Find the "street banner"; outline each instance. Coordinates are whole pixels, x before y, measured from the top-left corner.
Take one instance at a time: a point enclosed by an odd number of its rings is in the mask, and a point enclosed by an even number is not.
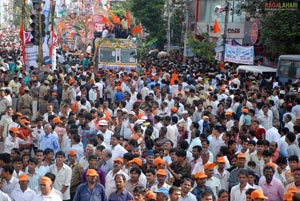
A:
[[[254,60],[254,47],[252,46],[241,46],[235,45],[237,46],[227,45],[226,43],[225,48],[225,53],[224,60],[225,62],[229,62],[243,64],[253,64]]]

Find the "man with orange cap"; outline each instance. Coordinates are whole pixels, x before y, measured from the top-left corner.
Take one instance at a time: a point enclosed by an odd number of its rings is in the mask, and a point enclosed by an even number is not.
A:
[[[207,176],[204,172],[200,171],[195,173],[195,178],[197,186],[190,192],[195,195],[198,200],[200,200],[202,193],[207,191],[211,193],[212,194],[214,199],[212,200],[216,200],[215,199],[213,192],[210,187],[209,187],[205,185],[207,180]]]
[[[48,177],[42,177],[40,180],[39,187],[40,185],[41,194],[37,195],[33,200],[34,201],[42,201],[49,200],[62,201],[61,197],[57,194],[53,192],[52,191],[52,182],[50,178]]]
[[[28,187],[29,182],[29,178],[27,174],[23,174],[19,176],[19,180],[20,188],[14,189],[11,196],[12,200],[32,201],[36,195],[36,193]]]
[[[219,179],[217,179],[214,175],[215,165],[216,164],[208,162],[210,163],[206,163],[204,166],[205,173],[207,176],[206,186],[207,186],[211,188],[213,192],[215,197],[217,197],[218,194],[220,189],[221,184]]]
[[[82,165],[80,164],[76,161],[77,155],[75,150],[70,150],[68,153],[68,161],[69,161],[68,165],[70,166],[72,170],[72,174],[70,188],[70,193],[71,199],[72,201],[74,197],[78,186],[82,183],[81,180],[82,173],[83,169]]]

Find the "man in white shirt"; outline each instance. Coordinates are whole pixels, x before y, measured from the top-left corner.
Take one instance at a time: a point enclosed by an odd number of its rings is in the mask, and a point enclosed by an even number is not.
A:
[[[65,153],[62,151],[58,151],[56,154],[56,164],[51,165],[50,168],[50,172],[56,175],[56,177],[53,187],[59,190],[63,195],[63,200],[69,200],[70,198],[70,186],[72,174],[72,170],[69,166],[64,163],[65,157]]]
[[[47,200],[58,201],[62,201],[62,199],[59,195],[52,191],[52,182],[50,178],[46,177],[42,177],[40,181],[40,184],[41,194],[37,195],[33,200],[34,201],[43,201]]]
[[[23,174],[19,176],[19,182],[20,188],[16,189],[12,192],[12,196],[11,197],[12,201],[21,201],[19,200],[26,201],[32,201],[36,195],[36,193],[28,187],[29,182],[29,178],[27,174]]]
[[[105,120],[100,120],[99,123],[99,130],[97,134],[102,134],[104,138],[104,142],[106,147],[110,148],[111,147],[110,143],[111,139],[111,137],[113,134],[114,133],[110,130],[108,130],[108,122]]]
[[[117,158],[123,158],[123,155],[128,152],[127,151],[124,147],[119,144],[119,141],[121,137],[119,136],[121,135],[116,134],[112,136],[111,137],[111,142],[112,150],[111,148],[112,156],[112,160],[113,160]]]
[[[245,169],[240,169],[238,173],[238,178],[239,184],[236,185],[232,187],[230,194],[231,201],[237,201],[246,200],[246,191],[251,187],[248,183],[248,171]]]
[[[12,193],[14,190],[19,188],[19,183],[17,178],[13,176],[14,168],[10,165],[6,165],[2,167],[1,175],[2,177],[2,185],[1,190],[5,193],[11,198],[12,197]]]
[[[111,193],[116,191],[116,185],[114,181],[114,178],[116,174],[123,174],[126,178],[126,180],[129,180],[129,176],[122,170],[123,163],[123,159],[122,158],[118,158],[114,159],[114,166],[113,170],[112,170],[106,175],[105,182],[106,182],[105,184],[106,194],[108,198]]]
[[[207,176],[207,180],[205,185],[211,188],[213,192],[215,197],[217,198],[218,194],[218,193],[220,189],[221,184],[219,179],[214,176],[214,174],[215,164],[213,163],[207,163],[204,165],[205,173]]]
[[[269,128],[271,129],[266,130],[266,140],[269,142],[274,142],[278,143],[278,142],[281,137],[278,131],[278,130],[280,127],[280,122],[277,120],[276,119],[273,123],[273,127]]]

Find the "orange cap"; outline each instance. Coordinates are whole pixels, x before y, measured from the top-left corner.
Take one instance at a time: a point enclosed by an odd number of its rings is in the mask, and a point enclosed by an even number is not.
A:
[[[217,160],[218,163],[226,163],[226,161],[224,157],[218,157]]]
[[[248,115],[249,111],[249,110],[245,108],[245,109],[242,110],[243,113],[247,113]]]
[[[48,183],[52,184],[52,182],[50,178],[45,176],[41,178],[40,182],[43,183]]]
[[[171,111],[175,113],[178,111],[178,108],[174,106],[174,107],[171,108]]]
[[[223,86],[219,89],[224,92],[225,90],[226,92],[226,88],[227,87]]]
[[[243,153],[239,153],[237,156],[237,158],[246,158],[246,155]]]
[[[147,191],[145,194],[145,198],[152,200],[155,200],[156,198],[155,192],[154,194],[152,191]]]
[[[254,190],[251,194],[251,199],[268,199],[268,197],[264,196],[263,192],[259,190]]]
[[[18,132],[18,128],[16,127],[11,127],[9,130],[9,131],[14,132]]]
[[[117,162],[119,162],[123,164],[123,159],[121,158],[117,158],[112,161]]]
[[[300,116],[296,116],[296,120],[300,120]]]
[[[129,163],[135,163],[139,166],[141,167],[142,165],[142,160],[139,158],[134,158],[134,159],[129,161]]]
[[[167,174],[165,169],[158,169],[157,171],[157,175],[161,175],[166,176]]]
[[[213,163],[206,163],[204,166],[205,171],[207,169],[211,169],[215,168],[215,164]]]
[[[276,164],[272,162],[268,162],[266,165],[266,166],[270,166],[271,167],[275,170],[276,170]]]
[[[23,113],[18,112],[15,114],[18,115],[20,117],[24,116],[21,114]]]
[[[63,123],[59,117],[56,117],[52,119],[52,121],[54,124],[59,123]]]
[[[121,86],[117,86],[117,90],[120,91],[122,91],[122,87]]]
[[[29,181],[29,178],[27,174],[23,174],[19,176],[19,181]]]
[[[74,150],[70,150],[68,153],[68,155],[76,155],[76,151]]]
[[[195,177],[195,179],[200,179],[207,178],[207,176],[204,172],[200,171],[198,172],[196,172]]]
[[[229,111],[225,113],[225,115],[232,116],[232,112],[229,112]]]
[[[22,124],[27,123],[29,123],[27,124],[32,123],[26,119],[21,119],[21,123],[24,123]]]
[[[94,169],[88,169],[86,173],[87,176],[98,176],[98,174],[96,170]]]
[[[52,92],[52,94],[51,92],[52,96],[57,96],[58,95],[57,92]]]
[[[159,165],[165,165],[165,161],[161,158],[159,157],[155,159],[154,162],[154,166],[157,167]]]

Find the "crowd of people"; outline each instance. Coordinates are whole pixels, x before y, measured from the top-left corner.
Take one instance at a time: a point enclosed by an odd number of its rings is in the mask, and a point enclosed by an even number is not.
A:
[[[34,66],[26,70],[20,61],[20,51],[6,52],[1,54],[0,81],[0,135],[4,152],[0,154],[1,182],[0,201],[25,201],[60,200],[89,201],[122,200],[193,201],[234,201],[253,200],[288,201],[299,200],[300,186],[299,140],[300,128],[300,99],[297,82],[279,83],[276,77],[239,73],[227,64],[224,69],[213,66],[198,58],[189,59],[186,64],[182,64],[179,57],[158,58],[152,55],[141,62],[140,70],[103,70],[97,68],[87,54],[76,57],[75,66],[72,56],[65,58],[66,62],[53,71],[49,70],[41,73]]]

